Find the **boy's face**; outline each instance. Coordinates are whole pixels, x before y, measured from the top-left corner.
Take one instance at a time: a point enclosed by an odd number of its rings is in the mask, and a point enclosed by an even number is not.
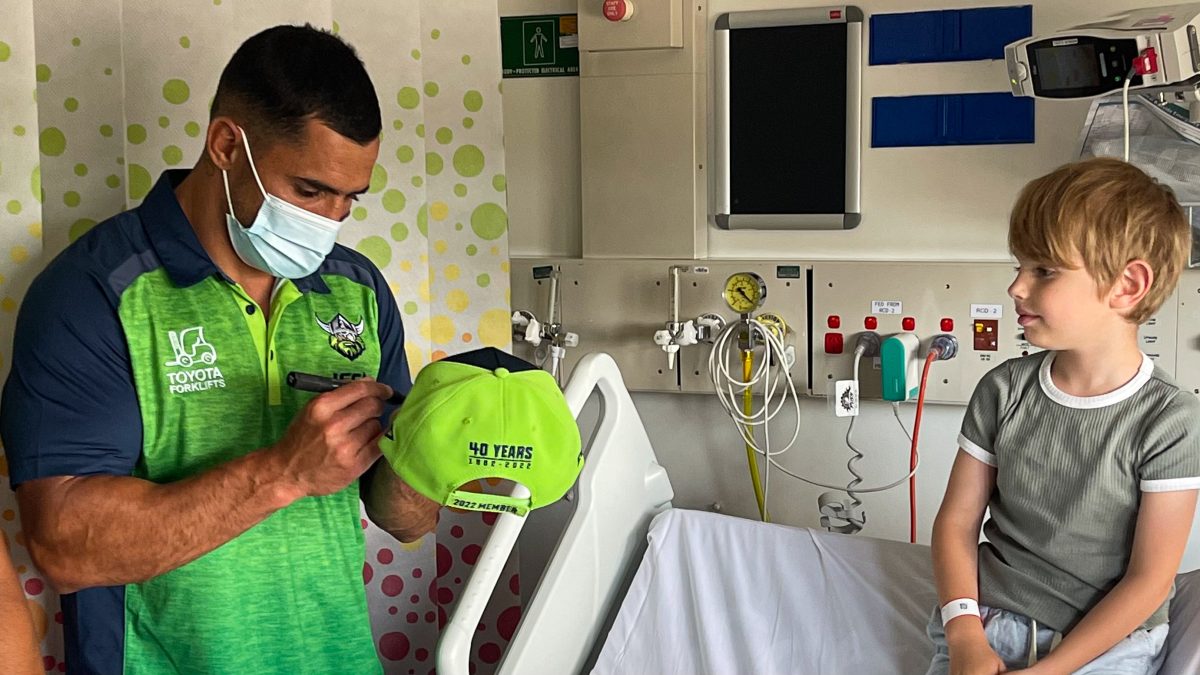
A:
[[[1115,323],[1125,321],[1109,304],[1108,289],[1101,293],[1095,280],[1086,270],[1079,259],[1071,261],[1074,269],[1046,264],[1018,258],[1017,275],[1007,291],[1015,303],[1018,322],[1030,343],[1040,348],[1060,351],[1076,349],[1090,345],[1109,336]]]

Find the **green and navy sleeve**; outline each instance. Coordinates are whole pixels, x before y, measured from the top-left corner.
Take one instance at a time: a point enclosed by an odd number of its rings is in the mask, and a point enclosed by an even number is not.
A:
[[[407,395],[413,386],[405,349],[405,337],[403,325],[396,301],[388,284],[378,269],[372,264],[370,268],[372,280],[378,305],[378,325],[380,349],[380,365],[377,380],[386,384],[400,394]],[[386,429],[391,416],[397,406],[389,405],[385,407],[381,422]]]
[[[117,300],[102,274],[86,258],[85,247],[76,247],[55,260],[36,279],[22,302],[14,337],[12,365],[0,405],[0,430],[10,470],[10,483],[14,489],[23,482],[44,477],[104,474],[130,475],[141,453],[142,423],[132,377],[129,354],[116,309]]]
[[[1188,391],[1177,391],[1155,419],[1147,424],[1143,442],[1141,463],[1138,468],[1139,485],[1142,492],[1163,492],[1200,489],[1200,429],[1196,426],[1200,417],[1200,400]]]

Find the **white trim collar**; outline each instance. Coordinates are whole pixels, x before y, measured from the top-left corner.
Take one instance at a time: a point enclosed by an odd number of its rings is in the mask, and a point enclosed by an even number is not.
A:
[[[1094,409],[1116,404],[1133,396],[1152,376],[1155,362],[1143,352],[1141,365],[1132,379],[1113,391],[1095,396],[1081,397],[1068,394],[1059,389],[1053,382],[1051,375],[1051,367],[1056,355],[1054,351],[1049,351],[1039,367],[1039,383],[1043,392],[1053,401],[1067,407],[1079,409]]]

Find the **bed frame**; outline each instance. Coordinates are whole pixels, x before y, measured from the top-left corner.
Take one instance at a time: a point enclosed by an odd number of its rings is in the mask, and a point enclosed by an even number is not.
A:
[[[577,486],[575,508],[527,607],[497,672],[503,675],[531,673],[581,673],[591,666],[646,546],[645,538],[651,518],[670,507],[673,492],[665,471],[659,464],[615,361],[605,353],[587,354],[576,367],[564,393],[572,413],[578,418],[593,391],[599,394],[601,412]],[[527,520],[523,516],[500,514],[437,646],[437,670],[443,675],[468,675],[472,637],[501,572]],[[512,495],[528,497],[528,491],[518,484]]]

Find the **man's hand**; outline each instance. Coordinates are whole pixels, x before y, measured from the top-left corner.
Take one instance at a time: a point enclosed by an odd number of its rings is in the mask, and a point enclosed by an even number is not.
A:
[[[292,422],[280,440],[269,449],[283,465],[282,473],[302,496],[328,495],[339,491],[360,477],[380,456],[377,440],[381,433],[379,419],[386,399],[393,394],[389,386],[364,378],[313,398]]]

